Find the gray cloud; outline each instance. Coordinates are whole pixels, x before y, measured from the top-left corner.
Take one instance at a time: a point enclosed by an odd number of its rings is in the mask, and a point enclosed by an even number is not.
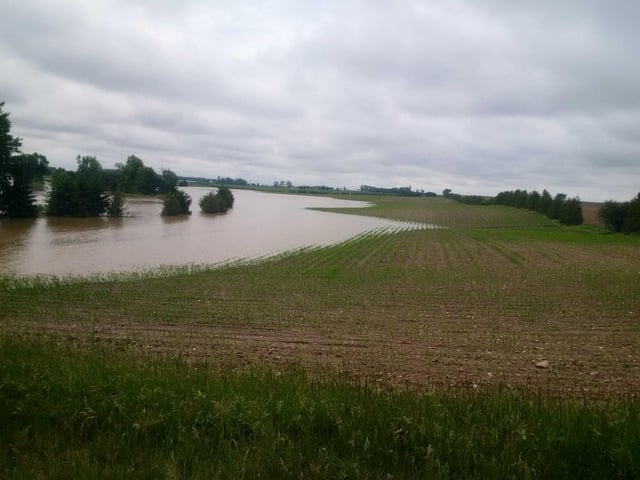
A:
[[[390,186],[408,185],[438,191],[447,186],[462,193],[494,194],[508,188],[546,188],[591,200],[628,199],[640,190],[640,69],[635,52],[640,42],[640,5],[632,1],[541,1],[534,4],[502,0],[413,2],[350,1],[344,2],[279,1],[247,2],[188,0],[137,1],[12,0],[4,2],[0,25],[0,98],[12,115],[15,134],[24,138],[24,151],[41,151],[55,164],[72,168],[76,154],[94,154],[108,167],[134,153],[156,168],[171,168],[183,175],[240,176],[267,184],[274,180],[356,187],[363,183]]]

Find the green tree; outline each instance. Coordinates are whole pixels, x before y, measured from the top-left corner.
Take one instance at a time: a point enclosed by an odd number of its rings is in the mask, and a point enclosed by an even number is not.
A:
[[[17,218],[24,218],[37,216],[38,212],[32,190],[33,182],[42,178],[47,171],[48,163],[46,157],[37,153],[16,155],[12,157],[8,168],[8,175],[9,181],[4,185],[2,196],[2,207],[0,208],[5,216]]]
[[[117,164],[116,168],[118,172],[118,189],[125,193],[130,193],[148,195],[159,193],[163,184],[163,179],[150,167],[145,166],[143,160],[134,155],[130,155],[124,164]]]
[[[3,112],[4,102],[0,102],[0,181],[7,177],[8,177],[8,171],[11,161],[12,155],[19,153],[22,142],[20,138],[12,136],[10,132],[11,128],[11,124],[8,112]]]
[[[583,218],[582,207],[580,199],[576,197],[577,198],[571,198],[564,201],[560,209],[558,220],[562,223],[566,225],[579,225],[583,223]]]
[[[551,202],[548,213],[548,217],[552,219],[559,219],[560,214],[564,203],[566,201],[567,195],[563,193],[558,193]]]
[[[77,156],[78,167],[76,173],[76,187],[78,191],[78,198],[79,216],[99,216],[105,214],[108,204],[108,199],[105,193],[105,185],[102,167],[95,157],[91,156]]]
[[[166,194],[163,203],[163,208],[161,214],[163,216],[168,216],[187,215],[191,213],[189,209],[192,201],[189,195],[182,191],[176,190]]]
[[[3,112],[4,102],[0,102],[0,216],[17,217],[32,217],[37,215],[37,209],[32,191],[32,184],[37,178],[41,178],[47,169],[48,162],[44,156],[36,153],[30,154],[19,154],[22,140],[11,135],[11,125],[8,112]]]
[[[538,192],[534,190],[528,195],[526,203],[526,207],[528,210],[535,211],[537,212],[541,201],[541,196]]]
[[[199,202],[202,211],[209,214],[220,213],[224,213],[233,207],[234,201],[233,195],[230,189],[225,186],[218,187],[217,193],[210,192],[201,198]]]
[[[627,210],[627,214],[625,219],[624,228],[625,233],[635,233],[640,232],[640,192],[636,197],[628,203]]]
[[[217,195],[221,197],[228,208],[232,208],[235,200],[233,195],[231,191],[228,187],[224,186],[220,186],[217,191]]]
[[[124,196],[119,192],[115,192],[107,198],[107,202],[106,215],[110,217],[120,217],[124,216],[125,211],[124,204]]]
[[[169,169],[162,170],[160,193],[166,193],[177,190],[178,181],[178,177],[174,172]]]
[[[553,200],[549,192],[545,189],[544,189],[537,205],[537,210],[538,212],[548,216]]]
[[[607,228],[612,232],[622,232],[625,225],[625,219],[626,219],[628,203],[623,203],[612,201],[606,201],[598,211],[598,216],[604,223]]]
[[[57,172],[52,176],[51,185],[46,211],[47,215],[54,216],[65,216],[82,217],[101,216],[109,213],[110,199],[105,193],[105,185],[102,167],[95,157],[89,156],[77,156],[78,167],[75,173],[62,170]]]
[[[50,189],[45,213],[49,216],[82,216],[78,214],[77,199],[76,177],[75,172],[60,170],[51,175]]]

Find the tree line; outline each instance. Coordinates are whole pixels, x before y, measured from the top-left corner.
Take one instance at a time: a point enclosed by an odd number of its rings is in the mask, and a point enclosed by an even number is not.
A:
[[[44,214],[51,216],[87,217],[100,216],[118,217],[124,215],[124,194],[153,195],[164,195],[162,215],[181,215],[190,213],[191,198],[185,192],[178,190],[178,176],[167,168],[159,174],[135,155],[130,155],[125,162],[116,164],[115,169],[104,169],[95,156],[77,156],[77,170],[50,169],[46,157],[37,153],[21,154],[22,139],[11,135],[11,124],[8,112],[3,112],[4,102],[0,102],[0,217],[24,218],[37,216],[39,212],[33,191],[35,182],[41,181],[46,174],[52,171]],[[203,213],[225,213],[234,203],[233,195],[227,187],[220,187],[216,193],[205,196],[200,203]]]
[[[527,209],[545,215],[549,218],[558,220],[561,223],[567,225],[579,225],[583,223],[583,218],[582,205],[579,198],[568,198],[566,194],[559,193],[552,197],[550,193],[545,189],[542,193],[535,191],[520,190],[506,191],[501,192],[494,197],[473,195],[462,195],[453,193],[450,189],[445,189],[442,193],[444,197],[450,198],[462,203],[472,205],[502,205]]]
[[[579,225],[583,223],[583,216],[581,200],[577,197],[569,198],[563,193],[559,193],[552,197],[550,193],[545,189],[541,194],[536,191],[528,192],[524,190],[507,191],[501,192],[495,197],[495,204],[522,208],[546,215],[548,218],[557,220],[564,225]]]
[[[640,192],[636,197],[629,201],[623,202],[608,201],[598,210],[598,216],[605,224],[608,229],[613,232],[635,233],[640,232]]]

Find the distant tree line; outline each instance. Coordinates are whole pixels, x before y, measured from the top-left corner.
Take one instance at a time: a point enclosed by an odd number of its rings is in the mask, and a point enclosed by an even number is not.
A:
[[[536,191],[528,192],[524,190],[507,191],[501,192],[494,199],[495,204],[527,209],[539,213],[543,214],[552,219],[556,219],[561,223],[567,225],[579,225],[583,223],[582,205],[579,198],[567,198],[567,194],[559,193],[552,197],[550,193],[545,189],[541,194]]]
[[[141,159],[134,155],[130,155],[125,162],[116,164],[116,168],[103,171],[106,187],[110,191],[132,194],[147,195],[164,194],[174,191],[178,185],[178,176],[172,171],[166,168],[159,174],[152,168],[145,165]]]
[[[375,194],[395,195],[400,196],[416,196],[414,197],[425,196],[429,197],[437,195],[433,192],[426,192],[423,190],[417,191],[419,190],[414,191],[411,187],[395,187],[389,188],[379,187],[367,185],[361,185],[359,189],[360,193]]]
[[[548,190],[543,190],[542,194],[536,191],[529,192],[525,190],[503,191],[494,197],[473,195],[462,195],[453,193],[451,189],[446,189],[441,193],[444,197],[452,199],[465,204],[474,205],[503,205],[530,210],[547,216],[552,219],[556,219],[561,223],[567,225],[579,225],[583,223],[582,205],[579,198],[567,198],[567,194],[559,193],[552,197]]]
[[[613,232],[635,233],[640,232],[640,192],[636,197],[627,202],[622,202],[608,201],[599,209],[598,214],[599,218],[602,219],[608,229]]]
[[[452,199],[464,204],[473,205],[488,205],[496,203],[493,197],[480,196],[476,195],[464,195],[453,193],[451,189],[444,189],[442,193],[444,197]]]
[[[211,186],[217,185],[234,186],[250,186],[246,179],[240,178],[222,177],[218,176],[217,178],[193,177],[188,177],[181,176],[179,179],[179,185],[182,186],[194,185]]]

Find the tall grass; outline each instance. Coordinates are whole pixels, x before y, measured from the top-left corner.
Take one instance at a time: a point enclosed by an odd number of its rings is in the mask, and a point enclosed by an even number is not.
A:
[[[303,370],[292,368],[284,370],[216,371],[204,365],[188,365],[179,359],[160,359],[96,349],[80,350],[63,343],[33,343],[4,337],[0,342],[0,474],[5,478],[551,478],[637,478],[640,474],[640,406],[635,399],[621,399],[600,403],[556,400],[504,389],[463,395],[444,392],[419,394],[415,392],[380,390],[369,384],[352,384],[332,375],[309,377]]]

